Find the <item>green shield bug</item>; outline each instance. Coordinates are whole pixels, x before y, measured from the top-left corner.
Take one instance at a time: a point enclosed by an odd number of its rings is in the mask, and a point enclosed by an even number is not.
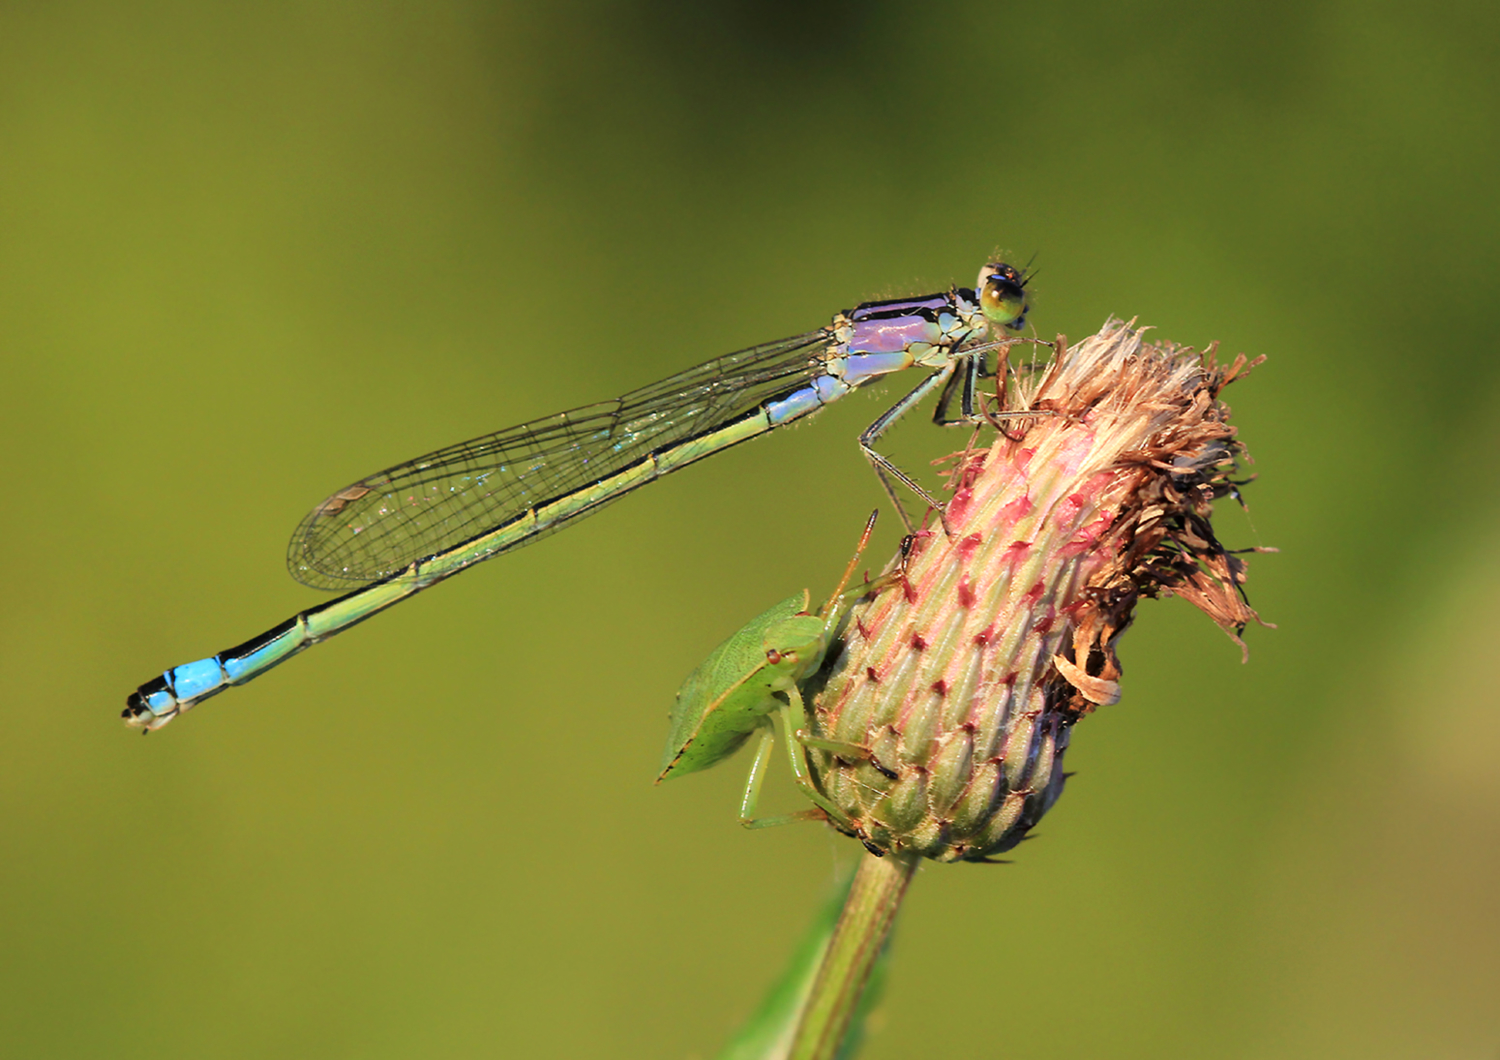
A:
[[[808,717],[799,686],[818,671],[847,611],[850,597],[873,591],[879,583],[844,591],[873,530],[876,513],[872,513],[856,551],[833,594],[816,614],[809,612],[810,594],[806,589],[772,606],[718,646],[683,682],[670,715],[670,730],[658,781],[706,769],[726,759],[757,733],[760,738],[741,803],[741,822],[748,827],[761,827],[798,820],[821,820],[838,812],[809,780],[804,749],[818,748],[855,761],[872,761],[868,749],[807,734]],[[794,779],[818,808],[776,817],[756,819],[752,816],[775,740],[773,716],[780,716]]]

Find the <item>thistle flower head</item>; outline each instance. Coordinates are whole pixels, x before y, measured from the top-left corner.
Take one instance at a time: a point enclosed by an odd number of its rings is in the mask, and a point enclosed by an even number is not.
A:
[[[871,760],[854,762],[827,751],[811,752],[815,783],[841,813],[833,823],[877,851],[905,850],[943,861],[983,859],[1014,846],[1056,800],[1063,786],[1062,759],[1074,722],[1119,698],[1120,665],[1115,650],[1141,596],[1183,595],[1236,638],[1255,615],[1243,598],[1244,563],[1219,545],[1210,524],[1211,501],[1230,492],[1241,447],[1218,395],[1223,387],[1250,367],[1242,355],[1227,365],[1170,344],[1146,342],[1132,325],[1110,320],[1102,331],[1070,349],[1060,338],[1055,361],[1046,373],[1020,384],[1011,404],[1043,414],[1006,421],[990,448],[959,457],[940,527],[921,532],[908,547],[903,575],[853,608],[840,649],[821,676],[812,717],[817,736],[868,749]]]

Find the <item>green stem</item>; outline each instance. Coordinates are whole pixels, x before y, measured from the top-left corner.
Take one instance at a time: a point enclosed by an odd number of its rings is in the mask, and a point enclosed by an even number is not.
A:
[[[817,976],[804,1005],[803,1015],[792,1044],[788,1060],[836,1060],[874,966],[886,942],[903,897],[920,858],[912,854],[893,853],[880,857],[867,852],[857,871]]]

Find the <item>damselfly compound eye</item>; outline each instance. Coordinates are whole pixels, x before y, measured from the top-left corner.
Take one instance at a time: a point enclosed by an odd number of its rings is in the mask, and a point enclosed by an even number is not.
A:
[[[1026,314],[1029,308],[1026,298],[1024,277],[1012,266],[1002,263],[989,263],[980,272],[978,284],[980,304],[987,319],[1011,331],[1018,331],[1024,327]]]

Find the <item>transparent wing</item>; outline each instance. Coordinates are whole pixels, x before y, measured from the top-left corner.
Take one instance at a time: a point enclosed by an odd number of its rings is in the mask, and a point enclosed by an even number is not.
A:
[[[341,590],[398,574],[413,562],[448,550],[536,507],[586,488],[656,452],[718,428],[821,372],[830,331],[822,329],[723,356],[613,400],[578,408],[450,446],[373,474],[333,494],[304,518],[289,544],[288,566],[296,579],[315,588]]]

